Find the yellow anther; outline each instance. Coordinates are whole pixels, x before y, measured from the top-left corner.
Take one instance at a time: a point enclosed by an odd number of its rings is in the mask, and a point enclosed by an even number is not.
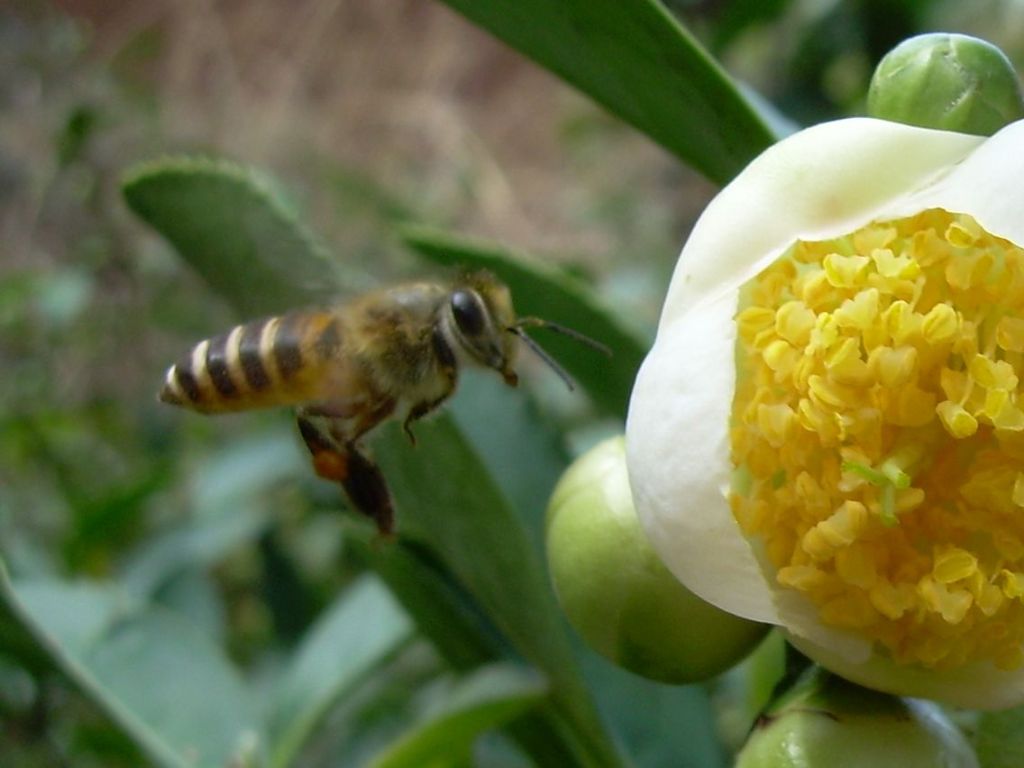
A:
[[[887,309],[882,313],[883,321],[894,343],[901,345],[909,342],[921,336],[923,323],[923,316],[913,310],[907,301],[898,300],[891,303]]]
[[[886,387],[896,387],[904,385],[913,379],[916,371],[918,355],[916,348],[909,346],[894,347],[880,346],[871,351],[868,362],[872,372],[879,382]]]
[[[866,528],[869,520],[869,514],[865,505],[857,501],[847,500],[828,518],[807,531],[801,541],[801,548],[814,559],[828,559],[836,549],[852,544]]]
[[[995,361],[977,353],[971,360],[969,366],[969,372],[975,381],[987,389],[997,388],[1008,390],[1013,390],[1017,387],[1018,379],[1012,366],[1004,360]]]
[[[751,342],[758,333],[774,326],[775,314],[770,308],[755,306],[746,308],[737,315],[736,320],[739,335],[744,341]]]
[[[784,303],[778,310],[775,316],[775,329],[779,336],[795,346],[800,347],[805,346],[809,339],[811,331],[815,325],[815,314],[803,302],[794,300]]]
[[[896,256],[889,248],[878,248],[871,251],[871,257],[875,264],[877,272],[884,277],[894,279],[913,279],[920,274],[920,265],[908,256]]]
[[[1014,352],[1024,352],[1024,318],[1019,318],[1006,316],[1000,319],[996,329],[996,342],[998,346],[1004,350]]]
[[[945,240],[955,247],[960,248],[966,248],[971,246],[978,240],[978,233],[960,221],[953,221],[946,229],[944,234]]]
[[[809,381],[809,393],[813,401],[820,405],[833,409],[843,407],[849,407],[854,405],[854,395],[848,388],[827,380],[821,376],[810,376]]]
[[[846,300],[835,312],[834,316],[840,328],[852,328],[860,330],[866,330],[874,324],[879,314],[879,292],[875,287],[860,291],[853,299]]]
[[[812,274],[802,281],[799,297],[809,308],[820,310],[835,294],[834,287],[830,284],[826,273],[821,271]]]
[[[950,584],[959,580],[968,578],[977,571],[977,557],[962,549],[952,547],[935,555],[932,574],[936,581],[943,584]]]
[[[982,412],[991,420],[996,418],[1000,415],[1010,402],[1009,392],[1004,389],[990,389],[986,391]]]
[[[945,430],[954,438],[961,439],[972,436],[977,430],[978,424],[976,418],[966,410],[958,403],[947,400],[936,405],[936,411]]]
[[[994,615],[1004,603],[1004,596],[1002,591],[995,585],[988,581],[979,573],[976,580],[978,582],[976,586],[972,586],[972,593],[975,599],[975,603],[985,616],[990,617]]]
[[[846,338],[837,345],[826,357],[825,362],[830,378],[838,383],[854,386],[864,386],[870,383],[871,375],[867,362],[860,358],[860,343],[855,338]]]
[[[762,404],[758,406],[757,421],[763,435],[770,445],[774,447],[781,447],[790,437],[795,421],[795,415],[792,409],[786,404],[780,404],[768,405]]]
[[[896,227],[890,226],[877,225],[859,230],[853,234],[852,239],[855,250],[859,253],[872,253],[877,249],[887,248],[898,236],[898,231]]]
[[[807,398],[801,398],[798,404],[797,412],[800,423],[807,431],[815,433],[824,438],[835,433],[835,424],[830,418],[828,412],[817,405]]]
[[[913,588],[906,584],[895,585],[887,581],[879,581],[872,586],[869,592],[869,598],[873,606],[886,617],[893,620],[899,619],[913,605],[914,592]]]
[[[815,327],[811,335],[811,347],[815,349],[828,349],[838,340],[840,331],[838,324],[831,313],[819,313],[816,319]]]
[[[1003,408],[991,419],[993,426],[998,429],[1010,431],[1020,431],[1024,430],[1024,413],[1015,405],[1011,402],[1007,401]]]
[[[965,589],[950,589],[944,584],[938,582],[930,577],[923,577],[919,583],[918,591],[925,605],[932,611],[939,614],[949,624],[956,624],[960,623],[973,603],[973,595]]]
[[[1011,571],[1007,569],[1000,570],[999,576],[1002,583],[1002,591],[1005,596],[1010,599],[1020,599],[1024,594],[1024,573]]]
[[[935,304],[924,317],[922,325],[922,334],[925,340],[933,345],[952,341],[959,329],[959,318],[956,312],[948,303]]]
[[[801,591],[810,591],[819,589],[827,583],[828,579],[827,574],[817,567],[810,565],[798,565],[782,567],[776,575],[779,585],[795,588]]]
[[[925,501],[926,495],[922,488],[910,487],[896,492],[895,511],[901,515],[919,506]]]
[[[962,371],[954,370],[943,367],[940,372],[940,387],[948,399],[959,402],[965,399],[967,395],[969,387],[971,383],[967,375]]]
[[[859,285],[863,280],[870,262],[870,258],[866,256],[844,256],[837,253],[833,253],[823,257],[822,266],[830,284],[834,286],[847,288]]]
[[[787,342],[781,339],[776,339],[765,347],[762,354],[765,364],[780,377],[788,376],[792,371],[799,357],[797,350]]]

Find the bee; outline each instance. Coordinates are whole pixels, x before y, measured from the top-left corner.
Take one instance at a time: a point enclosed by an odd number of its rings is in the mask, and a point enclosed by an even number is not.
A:
[[[605,346],[571,329],[534,317],[516,317],[509,288],[488,272],[473,272],[450,283],[425,281],[390,286],[325,310],[308,309],[239,325],[226,333],[200,342],[168,370],[158,400],[202,413],[213,414],[281,406],[295,407],[300,434],[311,455],[315,473],[342,486],[353,507],[373,520],[382,535],[394,533],[394,506],[383,474],[359,443],[362,437],[390,417],[404,412],[403,429],[414,444],[413,424],[436,409],[456,391],[460,369],[468,364],[492,369],[513,388],[519,382],[515,367],[519,342],[525,343],[572,389],[569,375],[524,332],[525,327],[547,327],[610,354]]]

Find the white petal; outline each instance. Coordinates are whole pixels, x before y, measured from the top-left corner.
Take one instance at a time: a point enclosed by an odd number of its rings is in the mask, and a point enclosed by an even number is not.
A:
[[[1024,183],[1024,121],[1019,121],[1006,127],[979,147],[946,175],[909,198],[900,201],[891,214],[895,218],[928,208],[941,208],[951,212],[971,214],[987,231],[1024,246]]]
[[[745,618],[772,623],[778,623],[768,584],[754,555],[734,519],[727,500],[731,471],[728,427],[734,381],[735,316],[738,293],[720,296],[661,332],[636,379],[627,425],[627,461],[635,502],[647,535],[667,566],[691,591],[710,603]]]
[[[759,156],[711,202],[695,227],[683,251],[669,289],[662,316],[662,325],[671,323],[697,303],[749,280],[796,240],[822,240],[848,233],[878,218],[915,191],[938,180],[986,140],[982,137],[924,129],[868,118],[855,118],[820,124],[785,139]]]
[[[974,709],[1002,709],[1024,702],[1024,668],[1012,671],[1002,670],[987,662],[975,662],[955,669],[938,671],[918,666],[901,665],[885,657],[875,654],[862,664],[853,662],[830,646],[813,643],[787,632],[788,639],[802,652],[827,668],[845,678],[869,688],[900,695],[937,700],[956,706]]]

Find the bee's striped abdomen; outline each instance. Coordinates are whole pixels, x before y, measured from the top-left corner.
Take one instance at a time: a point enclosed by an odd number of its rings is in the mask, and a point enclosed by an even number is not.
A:
[[[238,326],[228,333],[201,342],[167,371],[166,379],[159,396],[162,401],[205,412],[236,411],[268,406],[300,403],[314,398],[318,375],[323,365],[335,356],[341,341],[340,323],[334,314],[324,312],[305,312],[260,320]]]

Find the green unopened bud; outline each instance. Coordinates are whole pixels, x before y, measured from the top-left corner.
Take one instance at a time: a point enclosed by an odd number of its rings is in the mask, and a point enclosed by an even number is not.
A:
[[[564,474],[554,492],[548,509],[546,539],[550,570],[558,598],[572,625],[591,647],[618,665],[648,678],[671,683],[691,682],[710,678],[742,659],[770,628],[735,616],[708,604],[686,589],[664,566],[644,534],[634,508],[626,470],[624,440],[620,437],[605,441],[577,460]]]
[[[917,126],[980,135],[991,135],[1006,125],[1024,117],[1024,102],[1019,81],[1012,65],[999,48],[982,40],[965,35],[936,33],[921,35],[904,41],[884,57],[875,70],[868,93],[868,114],[874,117]]]
[[[978,768],[977,758],[963,735],[937,705],[919,700],[903,699],[865,689],[818,669],[812,669],[759,721],[737,759],[735,768],[877,768],[882,765],[904,768]]]

